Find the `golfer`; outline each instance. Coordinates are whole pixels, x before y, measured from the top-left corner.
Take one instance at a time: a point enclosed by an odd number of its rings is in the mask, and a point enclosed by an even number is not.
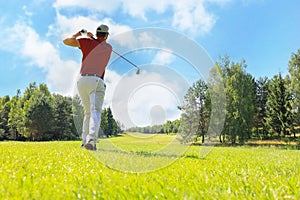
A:
[[[77,87],[79,94],[84,110],[84,117],[82,131],[82,146],[89,150],[96,150],[97,135],[100,127],[101,119],[101,113],[106,87],[106,86],[103,80],[104,79],[105,69],[109,61],[111,55],[112,49],[111,45],[106,42],[106,40],[109,34],[108,30],[109,30],[108,26],[104,25],[100,25],[96,30],[96,39],[91,32],[86,32],[87,37],[76,39],[82,35],[82,31],[77,32],[71,37],[67,38],[63,40],[64,44],[74,47],[78,47],[82,53],[82,62],[81,66],[80,75],[77,81]]]

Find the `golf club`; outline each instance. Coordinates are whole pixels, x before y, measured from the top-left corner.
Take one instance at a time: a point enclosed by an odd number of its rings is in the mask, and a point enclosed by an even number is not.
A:
[[[126,61],[132,65],[136,68],[137,68],[136,74],[138,74],[136,75],[140,74],[140,68],[129,60],[117,52],[113,50],[111,51],[113,52],[117,55],[122,58]],[[83,29],[79,32],[82,34],[86,34],[87,32],[87,30]],[[96,38],[92,37],[93,40],[98,41]]]
[[[133,66],[137,68],[136,74],[138,75],[140,72],[140,68],[126,58],[115,51],[113,49],[112,52],[113,52],[117,55],[124,59],[125,60],[129,63],[133,65]]]

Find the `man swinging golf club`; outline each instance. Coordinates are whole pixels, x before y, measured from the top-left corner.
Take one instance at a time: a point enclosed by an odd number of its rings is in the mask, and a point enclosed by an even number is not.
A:
[[[81,38],[77,39],[77,37],[81,36],[84,31],[80,31],[76,33],[71,37],[67,38],[63,40],[64,44],[74,47],[78,47],[82,53],[82,61],[79,80],[78,78],[77,83],[77,87],[79,94],[84,110],[84,117],[82,131],[82,146],[89,150],[96,150],[97,134],[99,130],[101,121],[101,113],[106,87],[106,86],[103,80],[105,72],[105,69],[109,61],[112,51],[112,47],[106,40],[109,34],[108,30],[109,30],[108,26],[104,25],[100,25],[96,30],[96,39],[91,32],[86,32],[87,38]]]

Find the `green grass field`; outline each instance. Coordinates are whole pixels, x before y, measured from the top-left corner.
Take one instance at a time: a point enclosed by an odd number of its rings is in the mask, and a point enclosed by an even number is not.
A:
[[[141,135],[137,138],[129,135],[108,139],[100,139],[97,152],[91,152],[80,148],[80,141],[62,142],[0,142],[0,199],[85,199],[296,199],[300,199],[300,150],[283,150],[275,148],[223,147],[214,147],[209,154],[204,157],[201,156],[201,147],[197,146],[190,147],[181,145],[174,141],[170,148],[163,148],[173,140],[175,136],[161,135],[148,136]],[[175,153],[179,151],[183,152],[183,156]]]

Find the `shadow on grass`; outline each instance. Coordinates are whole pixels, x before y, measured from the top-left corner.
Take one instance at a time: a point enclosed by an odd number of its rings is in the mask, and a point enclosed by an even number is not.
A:
[[[286,150],[300,150],[300,145],[282,144],[271,144],[273,143],[267,144],[252,143],[240,144],[222,143],[218,143],[210,146],[219,147],[247,147],[252,148],[250,147],[256,148],[260,148],[258,147],[265,148],[276,148]],[[191,144],[191,146],[206,146],[199,143],[193,143],[195,144]]]
[[[259,147],[270,148],[274,148],[274,147],[279,149],[288,150],[300,150],[300,145],[296,145],[282,144],[246,144],[243,146],[250,147]]]
[[[97,152],[101,151],[102,152],[116,153],[125,155],[134,156],[151,157],[159,157],[174,158],[178,158],[176,159],[183,158],[199,159],[203,159],[205,158],[195,155],[185,155],[171,154],[155,152],[139,151],[132,151],[126,152],[128,151],[112,150],[100,148],[97,148]]]

